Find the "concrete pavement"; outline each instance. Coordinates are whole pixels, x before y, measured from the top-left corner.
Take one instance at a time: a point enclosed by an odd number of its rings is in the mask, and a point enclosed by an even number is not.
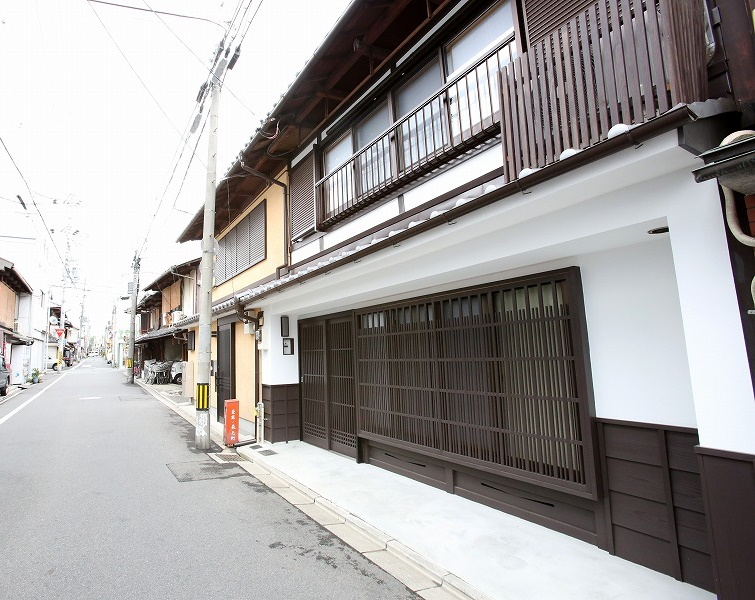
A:
[[[507,514],[395,474],[301,442],[245,446],[224,451],[223,456],[236,452],[247,460],[240,463],[252,475],[427,600],[461,598],[515,600],[581,600],[585,599],[638,600],[714,600],[716,595],[617,557],[592,545]],[[196,413],[193,404],[181,395],[181,385],[147,385],[137,382],[192,423]],[[222,446],[222,426],[212,418],[212,438]]]

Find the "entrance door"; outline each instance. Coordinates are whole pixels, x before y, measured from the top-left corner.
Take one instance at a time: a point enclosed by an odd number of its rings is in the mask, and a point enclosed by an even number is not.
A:
[[[228,323],[219,325],[217,339],[217,369],[215,375],[215,381],[217,396],[217,418],[219,422],[224,422],[224,405],[225,401],[234,397],[235,390],[234,381],[235,372],[234,363],[234,323]]]
[[[354,368],[353,327],[351,316],[326,320],[310,321],[300,323],[301,360],[302,439],[308,443],[356,458],[356,414]]]

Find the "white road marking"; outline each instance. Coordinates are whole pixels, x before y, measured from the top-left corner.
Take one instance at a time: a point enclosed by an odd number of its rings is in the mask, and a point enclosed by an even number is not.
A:
[[[5,416],[0,419],[0,426],[25,407],[36,399],[42,394],[58,383],[60,381],[68,374],[64,372],[60,377],[22,404]]]
[[[80,397],[79,400],[92,400],[99,399],[102,397],[96,396],[90,396],[88,397]]]

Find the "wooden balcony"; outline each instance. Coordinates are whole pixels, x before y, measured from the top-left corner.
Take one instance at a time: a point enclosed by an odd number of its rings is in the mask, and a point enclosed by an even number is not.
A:
[[[541,168],[560,160],[564,149],[582,150],[607,139],[610,128],[616,125],[636,125],[655,119],[677,105],[706,99],[705,41],[702,8],[698,0],[598,0],[517,57],[515,40],[507,40],[327,176],[316,182],[317,224],[324,229],[469,151],[501,132],[505,179],[513,182],[525,168]]]
[[[610,129],[617,125],[637,125],[657,118],[678,104],[704,100],[706,96],[705,42],[702,6],[697,0],[599,0],[533,46],[529,51],[503,68],[501,74],[502,116],[501,126],[505,176],[508,182],[515,180],[524,168],[541,168],[558,161],[565,150],[582,150],[607,139]]]
[[[500,93],[498,89],[498,72],[517,54],[514,40],[508,40],[485,56],[412,112],[397,122],[387,131],[317,183],[318,221],[320,227],[327,227],[391,192],[446,163],[496,135],[499,131],[500,115]]]

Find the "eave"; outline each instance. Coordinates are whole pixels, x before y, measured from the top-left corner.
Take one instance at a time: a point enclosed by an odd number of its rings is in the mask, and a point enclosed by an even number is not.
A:
[[[428,0],[424,2],[397,0],[387,4],[380,0],[354,0],[317,50],[236,159],[216,188],[216,201],[222,201],[225,210],[216,212],[214,231],[216,235],[229,226],[268,185],[263,179],[247,176],[240,164],[274,177],[301,148],[305,147],[382,75],[393,67],[398,56],[423,36],[458,3],[454,0]],[[202,239],[204,210],[202,206],[178,238],[179,243]],[[479,9],[475,2],[469,2],[454,18],[466,11]],[[281,123],[283,128],[273,140],[270,136]]]

